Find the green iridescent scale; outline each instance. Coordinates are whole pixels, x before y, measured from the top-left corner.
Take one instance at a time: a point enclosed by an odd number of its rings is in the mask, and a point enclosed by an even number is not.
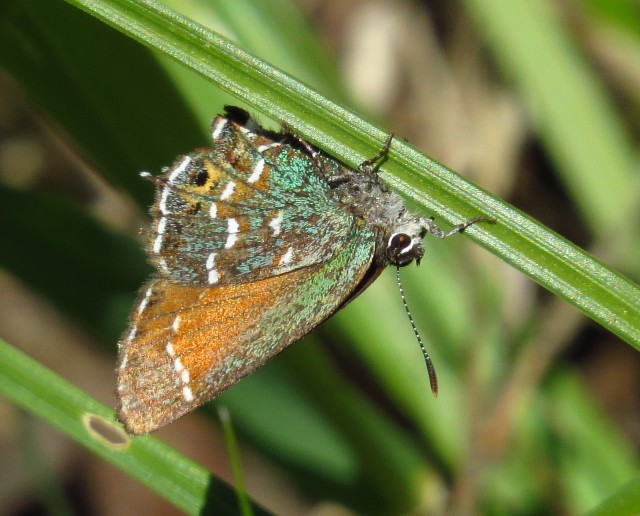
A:
[[[244,111],[229,107],[225,115],[216,117],[212,125],[213,145],[180,158],[158,178],[145,174],[156,184],[156,199],[151,211],[153,221],[145,250],[158,271],[141,290],[128,327],[119,342],[118,375],[118,416],[131,434],[142,434],[156,430],[221,393],[311,330],[361,292],[390,263],[400,267],[423,257],[422,237],[429,231],[441,231],[431,222],[408,213],[399,197],[386,189],[372,168],[387,151],[390,138],[381,154],[354,171],[322,153],[294,135],[269,132],[255,126]],[[436,390],[434,372],[431,385]]]
[[[213,148],[199,150],[178,160],[162,177],[152,212],[155,222],[149,239],[148,252],[161,271],[179,284],[211,284],[206,261],[214,261],[218,272],[216,284],[249,282],[329,260],[337,250],[326,242],[350,241],[358,225],[353,215],[338,205],[335,193],[304,151],[271,140],[250,138],[236,126],[228,124]]]

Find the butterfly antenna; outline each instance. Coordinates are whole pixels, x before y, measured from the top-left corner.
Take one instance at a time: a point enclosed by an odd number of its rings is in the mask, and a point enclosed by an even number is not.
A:
[[[431,360],[426,350],[417,328],[415,324],[409,309],[404,292],[404,291],[400,276],[400,268],[396,266],[396,277],[402,301],[415,336],[418,342],[424,357],[429,377],[430,384],[433,395],[437,398],[438,392],[438,383],[435,369]]]

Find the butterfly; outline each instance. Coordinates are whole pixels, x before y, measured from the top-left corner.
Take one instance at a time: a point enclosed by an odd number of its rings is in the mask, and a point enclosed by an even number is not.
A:
[[[386,187],[374,170],[390,148],[391,134],[380,153],[354,170],[318,150],[288,130],[282,133],[262,129],[242,109],[228,106],[224,115],[217,116],[212,123],[213,147],[198,149],[180,158],[160,176],[145,175],[155,183],[156,193],[146,251],[157,271],[141,289],[131,315],[129,325],[120,340],[117,373],[118,417],[130,434],[145,434],[168,424],[224,391],[306,334],[362,292],[387,265],[403,266],[421,259],[424,253],[422,240],[429,231],[442,239],[484,218],[474,218],[445,233],[430,219],[410,214],[400,197]],[[430,371],[432,391],[437,392],[436,375],[423,348]]]

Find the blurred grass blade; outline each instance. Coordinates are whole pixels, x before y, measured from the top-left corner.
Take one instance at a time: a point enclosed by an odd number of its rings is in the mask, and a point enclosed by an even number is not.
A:
[[[582,215],[597,236],[635,223],[628,220],[629,214],[640,201],[640,185],[631,145],[623,123],[617,114],[600,78],[590,69],[560,18],[556,3],[549,0],[466,0],[470,12],[475,15],[478,25],[484,32],[507,76],[513,80],[537,125],[537,131],[575,201]]]
[[[115,342],[122,328],[113,322],[125,319],[134,293],[151,270],[144,260],[140,245],[132,239],[109,229],[78,207],[46,193],[13,189],[0,184],[0,231],[3,236],[3,251],[0,255],[0,265],[46,296],[58,307],[71,315],[86,328],[106,342]]]
[[[246,490],[239,449],[228,408],[223,406],[218,406],[218,416],[221,424],[230,461],[236,490],[236,494],[240,511],[243,516],[253,516],[253,512],[251,506]]]
[[[26,412],[20,412],[17,422],[18,445],[24,455],[28,473],[34,485],[38,501],[43,507],[45,513],[57,516],[72,516],[74,513],[69,495],[65,491],[62,485],[63,479],[56,476],[54,468],[51,467],[49,454],[47,452],[48,436],[43,437],[38,431],[38,427],[33,424],[33,417]]]
[[[605,500],[594,509],[587,514],[590,516],[608,516],[631,515],[640,514],[640,475],[629,482],[622,488]]]
[[[207,126],[200,126],[176,86],[148,50],[64,2],[43,0],[10,1],[0,3],[0,61],[20,83],[32,101],[73,139],[72,145],[79,147],[78,153],[114,185],[121,187],[142,204],[148,204],[152,189],[137,176],[140,170],[155,170],[170,163],[180,151],[201,145]],[[141,108],[149,105],[163,105],[162,111]],[[179,121],[179,130],[172,130],[171,126]],[[135,88],[129,82],[135,80]]]
[[[549,383],[551,397],[555,402],[553,408],[547,406],[546,425],[556,441],[564,443],[558,447],[554,462],[563,484],[563,489],[570,507],[574,507],[581,514],[588,510],[614,490],[619,489],[637,472],[639,463],[633,446],[591,398],[591,394],[580,377],[569,371],[558,371]]]
[[[391,185],[426,208],[454,223],[475,215],[490,215],[498,221],[495,226],[477,225],[467,230],[470,236],[553,292],[565,298],[608,329],[640,349],[640,288],[626,278],[600,263],[587,253],[522,214],[506,203],[490,195],[400,140],[396,140],[384,170],[392,174],[388,179]],[[276,119],[285,120],[304,137],[352,166],[377,153],[385,137],[384,132],[361,119],[351,112],[332,103],[295,80],[252,56],[216,34],[151,1],[119,0],[68,0],[145,44],[162,51],[216,82],[220,87]]]
[[[264,58],[268,56],[273,64],[284,70],[295,70],[297,80],[310,84],[327,96],[334,98],[342,96],[342,90],[334,59],[331,59],[319,42],[307,20],[302,17],[299,8],[290,0],[219,0],[211,5],[221,17],[225,23],[233,32],[235,41],[241,41],[244,47],[250,50],[259,57]]]
[[[375,405],[367,401],[358,390],[353,388],[332,363],[329,355],[323,347],[315,345],[298,346],[293,353],[287,353],[283,357],[298,386],[307,395],[314,405],[319,406],[349,443],[349,449],[357,454],[358,464],[367,474],[360,473],[360,484],[369,483],[361,490],[368,499],[368,504],[360,510],[366,514],[378,511],[394,514],[423,513],[431,501],[425,493],[431,485],[428,473],[434,466],[425,460],[418,448],[404,432],[398,429],[398,425],[384,417]],[[322,387],[331,384],[331,390]],[[372,506],[373,499],[377,505]]]
[[[296,471],[296,481],[317,499],[342,499],[340,493],[350,493],[348,505],[365,514],[375,512],[402,514],[424,508],[427,501],[424,493],[433,487],[434,480],[429,475],[436,467],[423,456],[410,435],[344,378],[323,346],[319,346],[312,335],[303,340],[221,395],[216,401],[229,407],[241,436],[249,440],[289,471]],[[295,431],[291,431],[291,424],[295,424]]]
[[[640,36],[640,4],[635,0],[618,0],[614,1],[608,0],[585,0],[585,2],[597,17],[625,30],[638,37]]]
[[[0,393],[27,411],[41,418],[96,454],[134,477],[186,513],[197,514],[206,506],[214,507],[221,513],[233,513],[238,511],[234,489],[215,478],[206,470],[156,439],[148,436],[132,438],[126,435],[115,421],[113,412],[32,359],[0,340]],[[255,514],[265,514],[264,510],[254,504],[253,509]],[[96,435],[98,426],[106,431],[97,432],[101,435],[110,435],[109,440]]]

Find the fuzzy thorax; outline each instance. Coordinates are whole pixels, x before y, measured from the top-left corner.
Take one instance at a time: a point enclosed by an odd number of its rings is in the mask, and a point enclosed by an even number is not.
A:
[[[418,264],[424,253],[422,238],[427,234],[427,228],[422,219],[408,211],[399,195],[389,190],[380,178],[375,172],[366,172],[354,170],[348,170],[346,180],[336,187],[336,192],[339,196],[341,202],[355,216],[363,220],[367,226],[373,229],[376,234],[376,242],[375,261],[377,266],[383,267],[390,264],[401,266],[407,265],[415,259]]]

